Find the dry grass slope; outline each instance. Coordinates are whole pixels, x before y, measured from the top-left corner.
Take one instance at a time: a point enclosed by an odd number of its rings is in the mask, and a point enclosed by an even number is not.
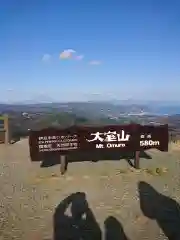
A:
[[[152,205],[152,198],[154,202],[163,202],[167,208],[170,207],[170,211],[177,215],[176,210],[174,210],[175,202],[180,203],[180,144],[170,144],[168,153],[164,153],[153,150],[147,151],[153,159],[141,159],[141,169],[137,171],[130,167],[126,160],[117,161],[81,162],[69,164],[67,173],[63,176],[60,175],[59,164],[48,168],[40,168],[39,162],[31,163],[29,157],[27,139],[21,141],[10,146],[6,146],[0,145],[0,198],[1,204],[0,239],[27,239],[52,239],[57,240],[57,236],[52,237],[58,224],[57,217],[57,207],[62,205],[62,201],[74,193],[79,192],[85,193],[89,207],[102,231],[104,235],[106,234],[106,239],[121,239],[120,236],[130,240],[149,239],[164,239],[172,239],[171,230],[174,231],[172,227],[163,225],[158,215],[152,217],[147,210],[146,202],[148,202],[148,206],[157,207]],[[144,199],[143,191],[148,190],[151,197],[149,201]],[[69,208],[65,212],[66,219],[72,214]],[[173,225],[179,224],[178,219],[173,219]],[[60,225],[58,228],[62,233],[64,229]],[[112,229],[117,234],[112,236]],[[163,212],[162,206],[157,206]]]

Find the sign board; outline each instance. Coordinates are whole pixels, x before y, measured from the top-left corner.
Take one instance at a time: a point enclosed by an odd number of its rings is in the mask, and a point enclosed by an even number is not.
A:
[[[31,159],[38,158],[39,154],[46,153],[50,153],[54,152],[61,154],[68,154],[68,152],[77,151],[102,151],[106,150],[111,151],[117,150],[121,152],[123,151],[130,152],[139,151],[148,149],[153,148],[159,149],[161,151],[168,151],[168,125],[152,126],[144,126],[137,124],[130,124],[128,125],[114,125],[95,127],[73,127],[65,129],[60,129],[50,128],[44,129],[37,131],[31,131],[29,137],[29,143]]]

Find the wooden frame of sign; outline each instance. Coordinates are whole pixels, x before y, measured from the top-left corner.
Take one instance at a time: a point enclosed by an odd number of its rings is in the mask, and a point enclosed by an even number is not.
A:
[[[30,131],[29,140],[30,155],[32,161],[38,161],[42,153],[44,154],[49,153],[59,153],[60,157],[60,163],[61,165],[60,170],[63,175],[66,169],[67,163],[66,156],[71,152],[75,152],[79,151],[81,152],[88,151],[92,152],[97,151],[103,152],[104,151],[112,152],[118,150],[120,153],[125,152],[135,152],[134,166],[136,169],[140,168],[140,152],[148,149],[155,148],[161,151],[168,151],[168,125],[153,126],[145,125],[147,126],[136,124],[130,124],[128,125],[114,125],[94,127],[73,127],[65,129],[48,128],[37,131]]]
[[[6,144],[6,145],[10,143],[10,133],[9,124],[9,120],[8,115],[3,115],[1,116],[0,117],[0,131],[1,135],[0,140],[2,143]]]
[[[62,175],[65,173],[67,164],[66,155],[60,155],[60,171]],[[139,169],[140,167],[140,151],[136,151],[135,153],[134,166],[135,169]]]
[[[66,155],[60,155],[60,171],[62,175],[65,173],[67,163],[66,160]]]

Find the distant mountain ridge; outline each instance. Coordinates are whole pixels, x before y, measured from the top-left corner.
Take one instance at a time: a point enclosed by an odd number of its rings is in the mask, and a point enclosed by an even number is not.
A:
[[[167,104],[159,102],[153,101],[146,102],[144,103],[141,101],[138,103],[127,100],[123,101],[116,101],[110,102],[100,101],[78,102],[65,102],[61,103],[57,102],[49,103],[28,103],[10,104],[0,103],[0,112],[13,111],[28,112],[26,111],[33,112],[48,112],[53,110],[58,111],[81,112],[83,115],[83,112],[87,114],[100,115],[114,115],[114,116],[122,114],[135,113],[139,114],[140,113],[144,113],[154,115],[162,115],[166,114],[170,115],[179,114],[180,112],[180,104],[177,103],[173,105],[172,103]]]

